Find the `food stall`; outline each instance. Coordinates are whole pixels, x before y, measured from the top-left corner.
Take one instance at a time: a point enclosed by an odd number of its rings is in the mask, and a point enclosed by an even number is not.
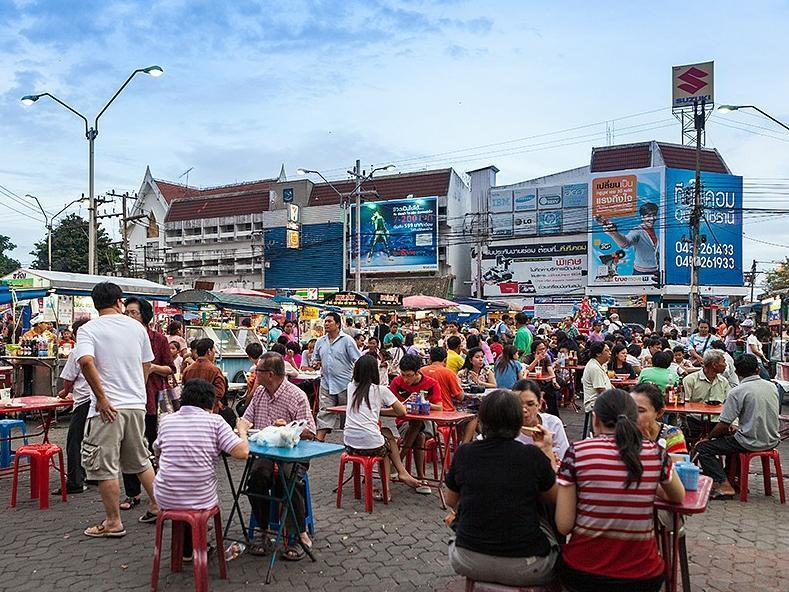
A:
[[[170,299],[171,306],[179,308],[184,311],[185,326],[185,338],[187,342],[206,337],[214,340],[217,357],[215,361],[231,382],[243,382],[243,374],[249,367],[249,361],[244,350],[248,344],[255,342],[263,344],[257,330],[258,326],[268,328],[268,317],[272,314],[280,311],[280,305],[272,299],[262,296],[248,296],[194,289],[180,292]],[[253,317],[252,327],[240,326],[237,320],[241,317]]]
[[[341,308],[303,299],[294,295],[277,295],[271,299],[280,305],[285,315],[286,320],[295,321],[297,328],[297,335],[302,346],[312,339],[316,339],[324,334],[321,312],[328,310],[341,313]]]

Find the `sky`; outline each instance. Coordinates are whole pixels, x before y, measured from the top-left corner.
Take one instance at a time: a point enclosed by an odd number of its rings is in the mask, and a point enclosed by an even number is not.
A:
[[[96,191],[138,191],[147,165],[155,177],[177,181],[188,168],[191,185],[208,186],[277,176],[282,164],[291,178],[299,167],[318,169],[337,179],[359,158],[365,166],[395,162],[401,172],[451,166],[462,172],[494,163],[500,169],[498,184],[511,183],[587,164],[592,147],[606,145],[612,129],[614,144],[650,140],[681,142],[680,126],[671,116],[670,66],[715,60],[716,103],[755,104],[780,120],[789,121],[789,77],[784,76],[789,8],[787,1],[717,2],[713,5],[598,1],[594,2],[353,0],[315,1],[83,0],[79,2],[0,0],[0,190],[0,231],[18,245],[13,255],[26,265],[33,243],[45,236],[42,217],[26,194],[38,195],[50,215],[87,191],[88,145],[81,120],[47,98],[25,108],[19,100],[24,94],[50,92],[92,119],[133,70],[156,64],[166,71],[159,79],[138,74],[100,119],[96,150]],[[789,201],[789,133],[752,111],[714,115],[708,120],[707,146],[717,148],[733,172],[746,177],[745,207],[777,207]],[[743,260],[776,261],[789,255],[789,238],[783,230],[787,215],[746,217]],[[20,197],[13,201],[2,189]]]

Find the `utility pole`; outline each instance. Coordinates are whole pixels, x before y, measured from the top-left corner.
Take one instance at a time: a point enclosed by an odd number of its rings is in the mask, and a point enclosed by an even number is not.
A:
[[[143,211],[140,215],[128,216],[128,211],[127,202],[137,199],[137,195],[131,197],[127,191],[123,194],[118,194],[114,191],[105,195],[114,198],[120,198],[122,205],[121,220],[122,242],[124,275],[130,278],[128,225],[133,222],[149,218]]]
[[[355,266],[355,292],[361,292],[361,213],[361,182],[362,174],[360,160],[356,159],[354,171],[356,179],[355,196],[355,214],[356,234],[355,241],[356,245]]]
[[[751,270],[750,283],[751,292],[750,290],[750,302],[753,303],[754,301],[754,293],[755,285],[757,270],[757,261],[754,259],[752,262]]]
[[[700,301],[698,279],[699,272],[698,267],[698,256],[700,237],[700,224],[703,214],[703,209],[701,197],[701,150],[702,140],[705,124],[705,99],[701,98],[700,111],[698,99],[694,99],[694,121],[696,133],[696,147],[695,154],[696,160],[694,198],[693,207],[690,219],[691,231],[692,253],[690,272],[690,287],[689,300],[690,316],[689,323],[691,327],[695,326],[699,320]]]

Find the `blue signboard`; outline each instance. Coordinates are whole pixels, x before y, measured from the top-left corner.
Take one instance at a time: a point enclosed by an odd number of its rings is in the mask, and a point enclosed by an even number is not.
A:
[[[423,197],[408,199],[370,202],[362,204],[360,217],[361,221],[361,268],[365,273],[392,272],[438,271],[438,232],[437,197]],[[352,203],[350,212],[351,226],[351,250],[350,264],[351,270],[355,270],[356,220],[355,207]]]
[[[701,240],[699,247],[699,283],[703,285],[724,286],[743,286],[742,255],[742,217],[743,181],[741,176],[718,173],[702,172],[701,200],[703,207],[703,217],[700,227]],[[690,265],[692,258],[692,246],[687,240],[690,236],[689,222],[693,206],[695,187],[695,171],[667,168],[665,178],[666,187],[665,284],[686,285],[690,283]]]

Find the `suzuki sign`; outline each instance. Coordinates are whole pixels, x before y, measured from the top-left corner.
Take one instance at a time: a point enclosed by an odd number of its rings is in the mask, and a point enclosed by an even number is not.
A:
[[[714,93],[713,78],[714,62],[710,62],[672,67],[672,109],[680,109],[692,106],[695,100],[701,101],[703,98],[709,106],[714,102]]]

